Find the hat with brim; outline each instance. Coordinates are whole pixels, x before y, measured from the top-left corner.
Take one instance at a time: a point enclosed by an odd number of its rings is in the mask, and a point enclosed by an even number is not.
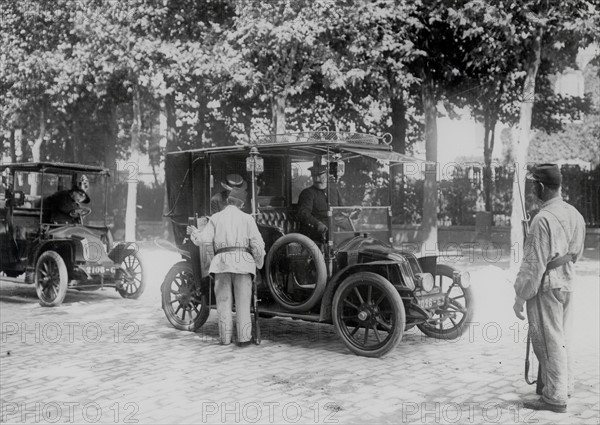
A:
[[[243,186],[245,182],[241,176],[237,174],[229,174],[225,176],[225,178],[221,183],[222,187],[227,190],[231,191],[234,188],[238,188]]]
[[[83,201],[80,202],[87,205],[90,201],[90,198],[87,193],[83,190],[79,188],[74,188],[73,187],[72,192],[76,192],[84,196],[85,197]]]
[[[551,186],[560,186],[562,182],[562,178],[560,170],[557,164],[545,163],[547,164],[540,164],[535,166],[529,171],[527,175],[527,179],[540,182],[546,185]]]
[[[320,175],[327,172],[327,166],[319,164],[313,166],[308,168],[308,169],[311,173],[312,176],[315,176]]]

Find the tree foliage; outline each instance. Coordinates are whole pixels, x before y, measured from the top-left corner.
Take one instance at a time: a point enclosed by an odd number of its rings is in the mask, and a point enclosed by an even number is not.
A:
[[[435,121],[442,101],[450,114],[457,107],[468,107],[475,118],[486,124],[484,157],[491,158],[495,137],[494,130],[496,121],[517,125],[521,106],[533,102],[531,126],[561,135],[537,151],[540,158],[562,150],[574,136],[593,142],[598,130],[592,123],[590,99],[566,98],[554,94],[548,77],[574,64],[578,48],[592,42],[600,24],[600,12],[592,0],[570,0],[558,3],[539,0],[390,1],[306,0],[255,1],[213,0],[98,0],[79,2],[68,0],[4,0],[0,33],[0,132],[10,152],[22,151],[20,160],[41,159],[96,163],[112,167],[117,159],[127,159],[136,152],[148,155],[154,169],[159,168],[165,151],[185,148],[250,142],[256,133],[312,130],[319,128],[393,134],[393,149],[404,152],[425,137],[430,158],[436,158]],[[540,38],[540,66],[532,98],[524,98],[527,69],[535,39]],[[436,194],[433,186],[425,184],[425,194]],[[564,123],[574,119],[583,120],[579,127]],[[404,177],[391,175],[397,188]],[[16,148],[17,133],[21,134],[22,147]]]

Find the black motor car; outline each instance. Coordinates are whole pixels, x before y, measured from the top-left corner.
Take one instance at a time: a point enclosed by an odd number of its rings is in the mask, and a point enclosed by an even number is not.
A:
[[[39,162],[35,163],[12,163],[0,165],[3,189],[0,193],[0,271],[11,278],[25,273],[25,283],[35,284],[40,304],[44,306],[56,306],[61,304],[68,289],[91,290],[113,286],[123,298],[137,298],[143,293],[145,285],[143,277],[142,265],[135,243],[115,243],[106,222],[106,208],[109,172],[103,167],[72,164]],[[69,211],[61,212],[63,218],[56,220],[57,195],[69,196],[70,192],[77,189],[77,182],[86,180],[86,203],[68,204]]]
[[[280,316],[332,324],[348,348],[358,355],[378,357],[392,350],[401,339],[405,330],[415,325],[428,336],[446,339],[456,338],[464,332],[473,317],[473,302],[468,273],[438,263],[435,256],[418,258],[413,251],[394,248],[391,201],[394,190],[390,187],[389,168],[404,163],[419,163],[416,159],[394,152],[389,145],[389,139],[355,133],[316,132],[267,136],[250,145],[209,148],[169,153],[166,159],[166,181],[173,229],[183,260],[172,267],[162,284],[162,306],[168,320],[177,329],[195,331],[206,321],[214,300],[209,278],[203,279],[199,264],[199,249],[186,239],[186,225],[200,216],[209,216],[209,198],[222,189],[220,183],[227,174],[239,174],[245,181],[247,212],[253,214],[266,244],[266,262],[256,277],[259,300],[258,314],[262,317]],[[304,233],[296,215],[299,192],[311,184],[309,168],[317,164],[327,166],[329,178],[328,191],[338,190],[344,200],[343,206],[329,207],[328,231],[322,238],[312,239]]]

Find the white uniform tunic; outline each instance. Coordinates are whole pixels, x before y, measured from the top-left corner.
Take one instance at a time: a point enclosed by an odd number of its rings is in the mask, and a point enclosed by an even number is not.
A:
[[[568,254],[573,254],[576,262],[581,256],[584,248],[585,230],[585,222],[580,213],[571,205],[563,201],[561,197],[556,197],[544,203],[541,209],[532,221],[525,245],[523,262],[516,280],[515,287],[516,295],[525,300],[530,299],[536,295],[544,279],[543,287],[553,289],[560,288],[568,292],[572,291],[575,276],[573,263],[571,262],[552,270],[544,276],[547,264],[551,261]]]
[[[214,248],[215,252],[222,248],[230,248],[235,247],[240,248],[233,251],[216,254],[210,264],[209,273],[218,273],[255,274],[257,270],[263,267],[265,253],[264,248],[264,243],[253,217],[241,211],[233,205],[229,205],[223,210],[213,215],[204,229],[193,233],[190,238],[197,245],[210,251]],[[252,255],[243,249],[247,247],[251,249]]]

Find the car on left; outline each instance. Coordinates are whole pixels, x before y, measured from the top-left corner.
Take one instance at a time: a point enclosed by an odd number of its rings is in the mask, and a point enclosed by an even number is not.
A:
[[[49,307],[61,305],[68,289],[85,290],[94,290],[106,287],[115,288],[122,297],[136,299],[143,293],[145,286],[142,264],[136,243],[127,242],[115,243],[107,222],[107,211],[109,174],[108,169],[96,166],[62,163],[35,162],[31,163],[8,163],[0,165],[2,188],[0,192],[0,271],[9,277],[16,277],[24,273],[25,284],[34,284],[41,305]]]

